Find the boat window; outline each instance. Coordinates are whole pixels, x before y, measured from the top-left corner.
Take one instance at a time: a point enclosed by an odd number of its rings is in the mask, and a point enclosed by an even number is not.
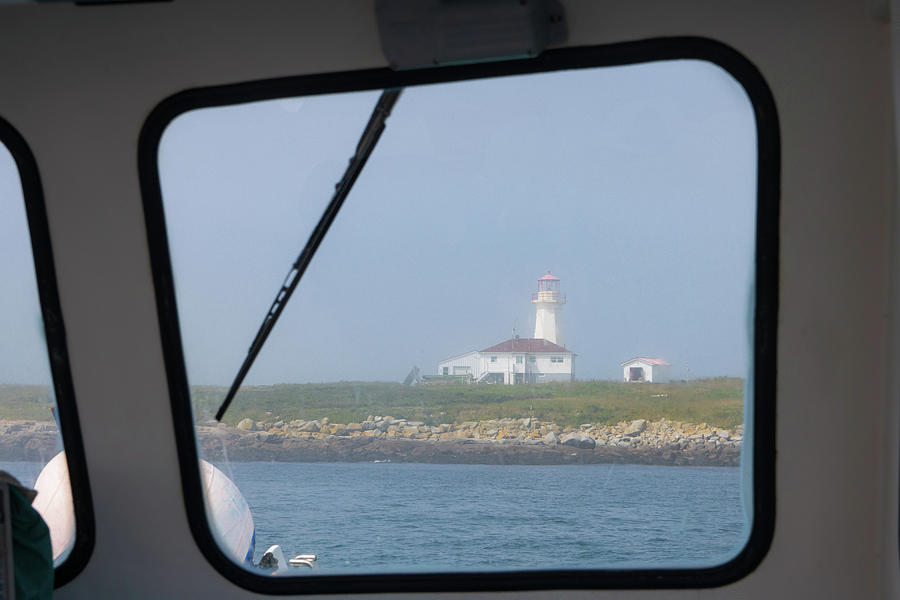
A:
[[[754,105],[745,89],[728,71],[710,61],[684,59],[422,84],[391,73],[378,89],[298,95],[203,106],[181,111],[161,129],[156,162],[169,261],[155,270],[170,268],[178,328],[162,314],[171,376],[182,384],[196,435],[188,450],[201,458],[205,519],[221,553],[255,577],[315,582],[359,574],[471,574],[548,573],[600,573],[714,569],[742,555],[754,526],[752,444],[758,292],[775,284],[757,279],[758,133]],[[214,417],[284,281],[324,211],[382,91],[390,86],[403,88],[372,154],[222,421]]]
[[[50,531],[54,564],[60,579],[60,565],[65,564],[76,543],[76,535],[91,534],[78,530],[67,459],[58,421],[73,415],[72,398],[67,398],[69,413],[59,413],[57,391],[72,393],[64,347],[60,347],[62,331],[57,308],[45,304],[56,301],[50,257],[42,206],[38,206],[40,191],[35,189],[27,207],[19,166],[7,146],[0,143],[0,257],[0,279],[3,283],[3,292],[0,296],[3,332],[0,336],[0,470],[11,474],[25,487],[38,490],[32,504],[46,521]],[[51,364],[48,342],[54,343],[54,364]],[[0,133],[7,133],[7,125],[0,121]],[[49,327],[46,320],[48,314],[56,314]],[[41,289],[38,284],[36,269],[41,272]],[[26,150],[20,146],[20,160]],[[80,457],[80,445],[73,454]],[[70,568],[64,580],[73,575]]]

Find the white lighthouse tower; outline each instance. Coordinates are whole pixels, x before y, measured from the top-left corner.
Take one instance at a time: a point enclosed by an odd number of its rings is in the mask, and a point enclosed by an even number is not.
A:
[[[560,293],[560,280],[548,271],[547,274],[538,279],[538,291],[532,295],[532,303],[536,305],[536,316],[534,338],[547,340],[560,346],[564,346],[561,316],[561,309],[566,300],[564,295]]]

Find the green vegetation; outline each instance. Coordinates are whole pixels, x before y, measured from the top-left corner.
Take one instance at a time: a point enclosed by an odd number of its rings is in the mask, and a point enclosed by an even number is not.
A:
[[[260,421],[327,418],[336,423],[362,422],[368,415],[388,415],[435,424],[530,416],[560,425],[575,426],[585,423],[610,424],[642,418],[653,420],[665,419],[731,428],[743,422],[743,380],[735,378],[716,378],[669,384],[632,384],[604,381],[509,386],[499,385],[454,385],[406,386],[396,383],[370,382],[345,382],[321,384],[290,384],[241,388],[224,421],[232,426],[245,417]],[[52,396],[50,388],[43,386],[0,385],[0,419],[51,421]],[[191,390],[198,423],[210,420],[227,392],[224,387],[197,386]]]
[[[51,407],[54,405],[51,390],[48,386],[30,385],[14,385],[0,384],[0,419],[13,420],[53,421]]]
[[[668,384],[629,384],[605,381],[592,381],[511,386],[497,385],[455,385],[405,386],[395,383],[369,382],[345,382],[322,384],[291,384],[242,388],[225,417],[224,421],[232,426],[245,417],[260,421],[327,418],[336,423],[362,422],[368,415],[384,415],[422,421],[431,425],[512,417],[519,418],[531,416],[561,425],[576,426],[583,423],[610,424],[642,418],[653,420],[665,419],[733,428],[743,422],[743,380],[736,378],[715,378]],[[227,390],[219,387],[194,387],[192,393],[198,423],[211,419]]]

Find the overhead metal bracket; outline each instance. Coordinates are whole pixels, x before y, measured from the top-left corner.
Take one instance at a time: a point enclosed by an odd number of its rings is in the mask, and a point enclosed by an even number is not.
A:
[[[562,6],[558,0],[376,0],[375,7],[382,49],[393,69],[406,69],[537,56],[547,47],[565,42],[568,34]]]

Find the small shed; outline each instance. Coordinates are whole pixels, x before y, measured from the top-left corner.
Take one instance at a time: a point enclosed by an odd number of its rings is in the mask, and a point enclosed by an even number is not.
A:
[[[640,383],[667,382],[669,379],[668,369],[670,363],[660,358],[639,357],[635,357],[619,364],[623,367],[623,382],[642,382]]]

